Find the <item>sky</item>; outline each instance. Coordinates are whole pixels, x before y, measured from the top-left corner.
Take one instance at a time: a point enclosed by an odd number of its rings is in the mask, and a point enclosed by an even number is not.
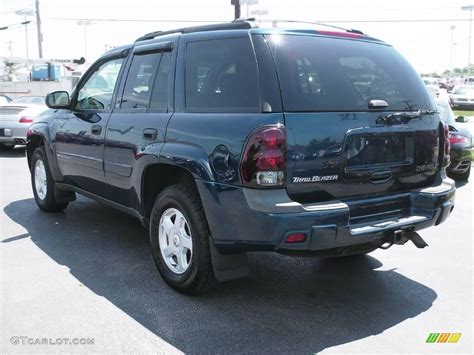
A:
[[[258,4],[250,6],[248,10],[267,10],[268,14],[261,18],[301,20],[325,22],[349,28],[355,28],[391,44],[403,54],[419,72],[441,72],[452,67],[462,67],[468,65],[469,31],[469,11],[462,11],[461,6],[471,4],[465,0],[402,0],[394,1],[372,0],[258,0]],[[89,61],[93,61],[109,48],[129,43],[147,32],[221,21],[232,21],[234,12],[229,0],[127,0],[40,0],[40,11],[42,23],[44,58],[67,59],[85,57]],[[0,31],[0,57],[26,57],[25,26],[17,25]],[[0,0],[0,27],[18,24],[25,19],[15,14],[16,10],[35,8],[35,0]],[[30,16],[31,24],[27,27],[29,58],[38,57],[36,24],[34,16]],[[246,17],[246,5],[242,9],[242,15]],[[84,20],[89,20],[88,25],[83,25]]]

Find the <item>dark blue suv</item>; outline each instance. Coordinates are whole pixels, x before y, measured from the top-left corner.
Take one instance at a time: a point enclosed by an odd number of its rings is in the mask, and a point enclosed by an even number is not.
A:
[[[417,231],[443,222],[454,208],[455,187],[452,180],[446,178],[445,168],[449,163],[449,132],[440,119],[434,103],[418,75],[396,50],[382,41],[367,36],[358,31],[318,27],[300,29],[258,28],[251,20],[147,34],[129,45],[107,52],[86,72],[71,95],[65,92],[53,92],[46,97],[50,110],[35,121],[28,132],[27,153],[35,199],[41,210],[62,211],[78,192],[137,217],[149,231],[152,250],[160,273],[168,284],[180,291],[195,294],[208,289],[214,282],[234,279],[247,274],[247,251],[262,251],[329,256],[362,254],[411,240],[418,247],[427,246]]]

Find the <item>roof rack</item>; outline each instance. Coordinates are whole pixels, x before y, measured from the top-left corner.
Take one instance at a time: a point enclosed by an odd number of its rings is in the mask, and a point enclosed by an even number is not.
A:
[[[136,42],[147,40],[166,35],[181,33],[181,34],[188,33],[208,31],[225,30],[252,29],[251,28],[257,27],[256,18],[243,18],[237,19],[231,22],[214,24],[197,26],[181,28],[167,31],[157,31],[146,34],[135,41]],[[331,25],[319,22],[314,22],[291,20],[259,19],[258,22],[271,22],[274,27],[279,23],[300,23],[307,24],[324,26],[337,29],[356,34],[364,35],[364,32],[354,29],[349,29],[338,26]]]
[[[356,29],[350,29],[339,26],[332,25],[320,22],[301,21],[297,20],[274,19],[258,19],[259,22],[271,22],[275,27],[279,22],[282,23],[298,23],[316,25],[328,27],[337,29],[352,33],[363,35],[365,34],[361,31]],[[256,19],[254,18],[248,18],[246,19],[239,19],[234,21],[256,21]]]
[[[201,32],[205,31],[228,30],[246,29],[250,29],[255,26],[248,22],[252,19],[247,20],[239,20],[227,23],[222,23],[207,25],[188,27],[167,31],[157,31],[149,33],[137,39],[136,42],[141,41],[152,39],[169,34],[182,33],[182,34],[186,33]]]

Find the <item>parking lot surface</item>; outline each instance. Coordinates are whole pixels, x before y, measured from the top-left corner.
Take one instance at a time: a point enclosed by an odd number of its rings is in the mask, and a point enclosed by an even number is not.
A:
[[[11,152],[0,151],[0,211],[1,353],[78,352],[159,352],[222,353],[243,352],[268,353],[272,352],[313,353],[472,353],[473,183],[458,184],[457,203],[452,216],[444,225],[420,232],[430,246],[422,250],[411,244],[373,252],[369,256],[340,259],[295,258],[272,253],[250,253],[250,277],[222,285],[217,290],[201,297],[185,297],[168,288],[157,272],[147,243],[147,233],[137,220],[81,196],[62,213],[46,214],[37,209],[33,198],[23,148]],[[92,343],[80,345],[51,344],[47,345],[29,344],[28,339],[93,339]],[[458,343],[426,344],[429,333],[463,333]]]

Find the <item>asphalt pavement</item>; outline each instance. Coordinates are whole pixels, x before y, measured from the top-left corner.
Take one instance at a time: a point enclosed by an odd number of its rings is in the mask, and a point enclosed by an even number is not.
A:
[[[275,253],[250,253],[250,277],[224,284],[212,293],[199,297],[182,296],[165,285],[156,270],[147,241],[147,233],[135,219],[81,196],[62,213],[46,214],[35,207],[23,148],[10,152],[0,151],[0,324],[0,353],[98,352],[117,353],[141,352],[238,353],[472,353],[473,239],[473,183],[458,184],[457,201],[452,216],[445,224],[420,232],[430,246],[422,250],[411,244],[373,252],[369,256],[334,259],[283,256]],[[429,333],[463,333],[458,343],[426,343]],[[66,342],[84,343],[70,345]]]

